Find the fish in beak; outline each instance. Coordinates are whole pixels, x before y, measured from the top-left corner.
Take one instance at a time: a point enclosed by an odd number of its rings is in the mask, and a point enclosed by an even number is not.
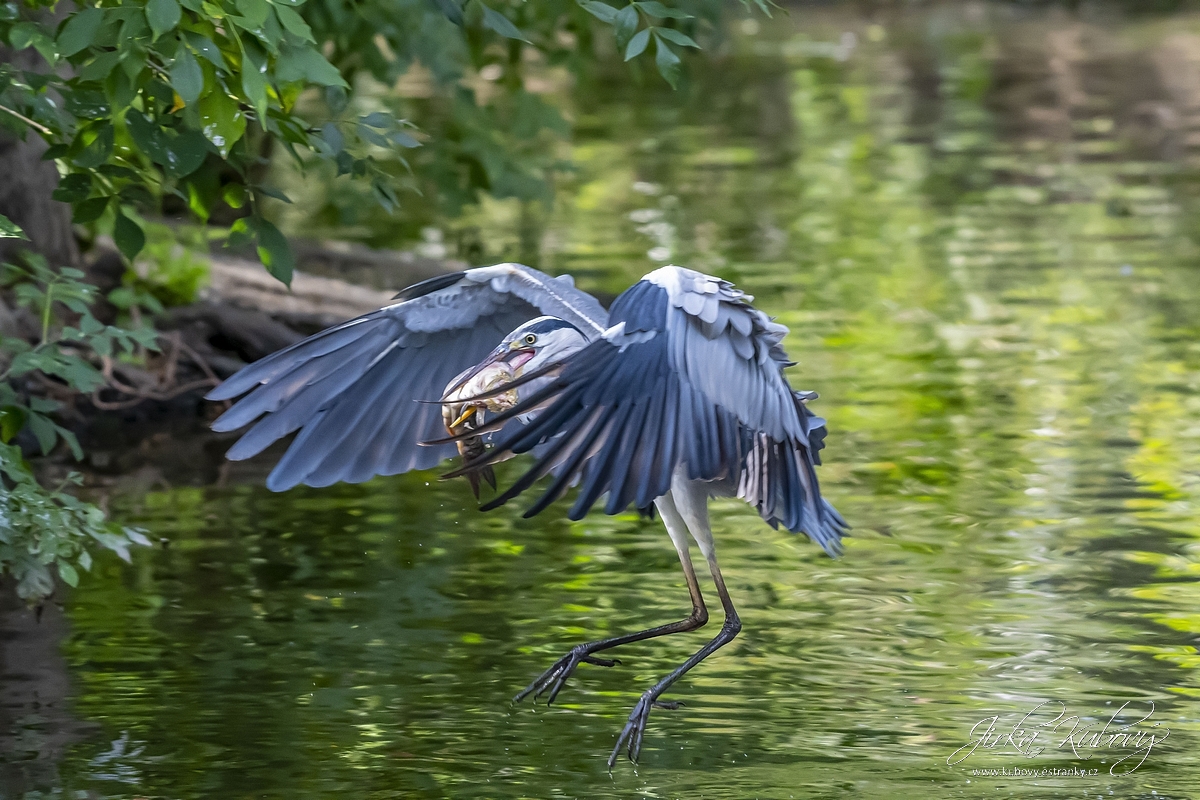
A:
[[[460,389],[483,373],[506,367],[510,370],[510,379],[520,376],[520,370],[537,353],[534,349],[515,342],[511,344],[498,346],[478,364],[460,376],[453,385],[448,386],[444,394],[444,399],[455,393],[463,397],[469,396]]]
[[[443,395],[442,404],[443,421],[447,431],[453,436],[483,425],[485,411],[500,413],[517,403],[517,390],[499,393],[480,400],[470,399],[501,388],[515,379],[519,371],[536,353],[532,348],[505,345],[495,349],[482,361],[450,384]],[[457,447],[465,463],[482,455],[487,449],[481,435],[457,441]],[[479,481],[481,476],[494,488],[496,484],[491,467],[485,467],[479,474],[471,473],[467,475],[475,496],[479,497]]]

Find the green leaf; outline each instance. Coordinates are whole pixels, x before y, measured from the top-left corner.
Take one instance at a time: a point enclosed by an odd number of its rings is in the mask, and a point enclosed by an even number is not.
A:
[[[266,0],[235,0],[235,4],[241,14],[253,28],[259,28],[265,23],[270,10],[270,7]]]
[[[664,28],[654,28],[656,38],[657,37],[664,39],[678,45],[688,47],[699,48],[699,45],[690,37],[674,29]]]
[[[406,148],[415,148],[421,146],[421,142],[416,139],[404,131],[393,131],[388,137],[391,142],[399,146]]]
[[[81,81],[103,81],[116,66],[120,58],[120,53],[115,51],[100,53],[79,70],[78,74]]]
[[[283,83],[302,81],[325,86],[334,86],[345,89],[350,88],[336,68],[325,59],[323,55],[311,46],[295,47],[284,45],[281,49],[280,55],[276,63],[275,73],[277,80]]]
[[[59,559],[57,562],[57,567],[60,578],[71,587],[75,587],[78,585],[79,577],[76,569],[65,560]]]
[[[180,46],[170,71],[170,80],[172,88],[176,91],[185,104],[190,104],[199,99],[204,87],[204,77],[199,63],[188,49],[184,46]]]
[[[635,6],[631,4],[622,9],[617,15],[614,25],[614,34],[619,48],[624,49],[638,27],[639,17]]]
[[[82,550],[79,555],[78,558],[79,565],[85,570],[90,571],[92,564],[92,558],[90,554],[87,550]]]
[[[387,148],[389,144],[389,140],[382,134],[363,124],[356,125],[356,131],[359,137],[370,143],[380,147]]]
[[[84,456],[83,452],[77,438],[73,432],[58,425],[54,425],[59,436],[67,445],[71,451],[73,456],[77,461],[81,461]]]
[[[99,197],[80,201],[73,204],[73,212],[72,219],[75,224],[86,224],[94,221],[100,217],[106,210],[110,197]]]
[[[754,3],[762,13],[769,18],[773,18],[770,6],[776,4],[771,0],[753,0]]]
[[[583,8],[597,18],[610,25],[614,24],[618,14],[618,10],[612,6],[597,0],[586,0],[580,4]]]
[[[116,44],[121,51],[123,59],[133,47],[140,47],[138,40],[144,36],[149,26],[145,14],[132,13],[124,15],[124,20],[120,27]]]
[[[689,19],[693,16],[680,10],[668,7],[656,0],[640,0],[637,3],[638,7],[645,13],[651,16],[658,18]]]
[[[274,9],[277,16],[284,29],[296,36],[310,42],[316,41],[310,28],[298,12],[285,6],[275,6]]]
[[[90,195],[93,185],[93,179],[89,173],[72,173],[61,178],[57,187],[52,194],[53,199],[63,202],[72,203],[82,201]]]
[[[122,529],[126,537],[133,543],[142,546],[152,546],[152,541],[144,534],[143,529],[127,527]]]
[[[624,57],[625,61],[629,61],[642,53],[648,45],[650,37],[650,29],[646,28],[638,32],[630,39],[626,48]]]
[[[292,200],[282,191],[269,186],[261,185],[254,185],[253,190],[263,195],[286,203],[291,204]]]
[[[268,221],[260,218],[257,222],[258,242],[257,252],[261,261],[272,275],[286,285],[290,286],[294,269],[294,260],[287,241],[278,228]]]
[[[227,66],[220,50],[212,40],[205,36],[189,31],[185,31],[184,35],[187,41],[196,52],[219,69],[226,70]]]
[[[251,33],[265,46],[272,56],[277,56],[279,46],[285,39],[286,33],[279,21],[278,14],[268,14],[265,24]],[[291,36],[294,40],[301,37]]]
[[[461,6],[456,0],[435,0],[436,5],[449,20],[455,24],[461,26],[464,24],[464,18]]]
[[[244,54],[242,74],[242,88],[257,114],[261,125],[267,118],[268,96],[267,92],[268,88],[266,77],[266,60],[259,55],[258,48],[250,41],[244,43]]]
[[[94,138],[85,144],[78,155],[73,159],[78,166],[88,169],[94,168],[107,161],[112,154],[114,143],[114,129],[111,123],[105,122],[91,129],[95,134]]]
[[[396,124],[396,120],[392,114],[386,112],[376,111],[364,116],[360,118],[359,123],[375,128],[386,129]]]
[[[118,211],[113,230],[113,238],[119,250],[132,262],[145,246],[145,235],[140,226],[121,211]]]
[[[56,443],[58,438],[55,424],[47,417],[39,413],[29,412],[27,416],[27,425],[37,440],[40,449],[43,455],[48,455]]]
[[[104,329],[104,325],[89,313],[85,313],[80,321],[80,330],[86,334],[93,334],[98,333]]]
[[[9,32],[9,41],[15,50],[21,50],[32,46],[52,65],[57,61],[58,55],[54,40],[50,37],[42,26],[33,22],[22,22],[12,26]]]
[[[507,38],[529,42],[526,37],[508,18],[481,2],[480,5],[483,11],[483,23],[485,27]]]
[[[24,427],[27,416],[26,408],[16,405],[8,405],[0,409],[0,441],[7,444]]]
[[[93,7],[84,9],[69,18],[58,37],[57,42],[57,48],[60,54],[66,57],[72,56],[88,47],[92,42],[103,21],[103,12],[98,8]]]
[[[29,400],[29,407],[34,411],[45,414],[56,412],[61,408],[61,404],[56,401],[45,398],[35,396],[31,396]]]
[[[177,27],[181,19],[181,9],[177,0],[149,0],[145,9],[146,18],[156,39],[164,33]]]
[[[66,109],[71,113],[78,117],[94,119],[109,117],[112,113],[103,92],[80,88],[72,92],[68,92],[64,98]]]
[[[135,109],[130,109],[125,116],[126,127],[137,146],[156,163],[161,165],[169,163],[169,155],[161,128],[154,121]]]
[[[112,69],[106,83],[106,90],[113,103],[114,110],[121,110],[129,107],[137,95],[137,88],[129,77],[124,69]]]
[[[4,215],[0,215],[0,239],[23,239],[27,240],[28,238],[20,227],[15,224]]]
[[[658,40],[656,44],[656,64],[661,75],[673,88],[677,88],[680,72],[680,58],[668,46],[665,42]]]
[[[228,248],[239,248],[253,241],[255,233],[257,229],[257,221],[253,218],[240,218],[231,225],[230,230],[225,246]]]
[[[236,100],[222,91],[213,91],[203,97],[196,106],[200,118],[202,131],[206,139],[217,148],[221,156],[227,158],[233,146],[244,134],[246,126],[246,119]]]
[[[25,21],[13,25],[9,33],[8,41],[15,50],[22,50],[30,46],[34,40],[45,35],[40,27],[35,23]]]
[[[223,188],[222,193],[222,198],[228,206],[234,209],[241,209],[245,203],[247,195],[245,189],[241,184],[235,183],[230,183]]]
[[[190,175],[202,165],[209,151],[206,139],[201,133],[193,130],[185,130],[176,137],[166,137],[166,146],[168,150],[168,159],[166,163],[167,172],[174,177],[182,177]]]
[[[372,182],[372,189],[378,201],[388,213],[392,213],[399,205],[399,201],[394,191],[382,181],[376,180]]]
[[[320,137],[328,147],[331,154],[336,154],[344,149],[344,139],[340,131],[334,123],[330,122],[326,122],[322,127]]]

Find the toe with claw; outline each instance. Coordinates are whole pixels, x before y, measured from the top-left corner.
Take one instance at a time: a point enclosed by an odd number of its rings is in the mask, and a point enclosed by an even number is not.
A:
[[[596,657],[587,645],[578,645],[557,661],[514,698],[512,702],[519,702],[532,694],[536,699],[548,691],[547,706],[552,704],[570,676],[581,663],[586,663],[604,667],[611,667],[621,663],[618,659],[609,659]]]
[[[676,701],[659,701],[653,690],[643,694],[631,712],[619,736],[607,763],[610,772],[614,766],[622,748],[625,747],[630,761],[636,763],[639,757],[646,726],[651,709],[655,708],[666,709],[678,709],[683,703]]]

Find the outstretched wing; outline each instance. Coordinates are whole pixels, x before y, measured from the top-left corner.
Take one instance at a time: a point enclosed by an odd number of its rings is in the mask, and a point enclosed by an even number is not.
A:
[[[505,264],[435,277],[398,293],[399,302],[333,327],[245,367],[207,395],[210,400],[225,400],[250,392],[214,422],[214,431],[231,431],[259,420],[226,454],[232,461],[252,457],[280,438],[301,430],[267,481],[269,489],[280,491],[301,483],[322,487],[339,481],[360,482],[379,474],[393,474],[432,466],[454,453],[453,445],[422,446],[418,443],[437,437],[442,425],[438,401],[448,381],[483,358],[504,336],[523,323],[540,315],[554,315],[575,325],[592,339],[604,330],[607,314],[593,297],[575,288],[569,275],[555,278],[518,264]]]
[[[824,437],[824,421],[810,414],[805,404],[812,394],[793,392],[781,371],[790,364],[779,343],[787,330],[750,305],[748,297],[727,282],[678,267],[666,267],[651,274],[617,298],[610,311],[610,327],[602,337],[568,359],[556,380],[480,430],[499,430],[509,418],[541,409],[526,427],[505,430],[494,448],[453,475],[541,446],[534,466],[484,509],[507,502],[549,472],[556,478],[526,516],[538,513],[578,480],[580,493],[568,516],[579,520],[602,495],[607,493],[606,514],[618,513],[631,504],[642,510],[669,490],[674,470],[683,469],[691,480],[722,481],[755,507],[767,522],[806,533],[832,554],[838,552],[845,522],[821,496],[814,468]]]

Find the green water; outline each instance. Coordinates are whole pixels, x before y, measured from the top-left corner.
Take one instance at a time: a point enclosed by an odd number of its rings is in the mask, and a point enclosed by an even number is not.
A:
[[[659,524],[626,516],[565,522],[562,505],[524,522],[518,505],[482,516],[464,486],[426,473],[274,496],[260,486],[268,464],[237,472],[227,484],[112,496],[113,512],[171,543],[136,553],[132,565],[103,559],[67,602],[71,715],[91,726],[41,773],[40,796],[127,798],[621,798],[1194,797],[1200,785],[1200,210],[1192,116],[1200,100],[1200,18],[1077,21],[1065,16],[1022,17],[974,7],[868,20],[806,12],[738,32],[727,57],[676,97],[654,87],[598,86],[587,108],[575,107],[577,169],[549,215],[492,203],[467,221],[500,257],[516,253],[612,293],[667,258],[733,279],[789,327],[794,385],[821,392],[815,408],[830,420],[823,489],[856,529],[842,560],[760,522],[745,505],[713,503],[718,554],[745,625],[742,636],[684,678],[668,696],[687,705],[653,713],[640,766],[604,762],[637,695],[703,643],[717,628],[624,647],[614,669],[583,666],[551,709],[509,699],[573,643],[682,618],[688,597],[673,551]],[[999,714],[1002,732],[1047,699],[1099,729],[1127,701],[1119,726],[1154,712],[1139,728],[1170,735],[1128,776],[1109,772],[1132,749],[1059,747],[1072,726],[1039,730],[1040,756],[982,747],[956,766],[947,763],[978,721]],[[972,768],[1097,769],[1096,776],[981,777]]]

